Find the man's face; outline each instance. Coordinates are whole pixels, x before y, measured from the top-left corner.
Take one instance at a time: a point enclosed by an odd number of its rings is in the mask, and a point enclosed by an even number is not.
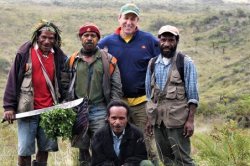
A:
[[[91,51],[95,50],[96,47],[99,40],[99,39],[96,33],[94,32],[85,32],[80,38],[80,39],[82,43],[83,48],[87,51]]]
[[[116,135],[120,135],[122,133],[126,126],[128,122],[127,112],[126,108],[125,108],[121,106],[112,106],[110,109],[110,114],[108,118],[108,121],[111,128]]]
[[[166,33],[162,34],[159,38],[159,40],[161,53],[164,57],[169,58],[173,57],[177,47],[177,43],[178,43],[176,38],[177,37],[170,33]]]
[[[126,35],[133,35],[136,30],[137,24],[138,26],[139,17],[133,13],[127,13],[129,14],[121,15],[120,15],[118,20],[119,22],[119,24],[123,33]]]
[[[38,46],[42,52],[42,53],[47,55],[51,49],[51,47],[52,49],[55,43],[55,33],[50,31],[41,31],[41,33],[38,37],[37,42]]]

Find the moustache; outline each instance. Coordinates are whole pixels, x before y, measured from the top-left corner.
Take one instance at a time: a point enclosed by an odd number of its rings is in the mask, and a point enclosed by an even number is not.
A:
[[[93,42],[86,42],[85,44],[89,45],[92,44],[93,46]]]

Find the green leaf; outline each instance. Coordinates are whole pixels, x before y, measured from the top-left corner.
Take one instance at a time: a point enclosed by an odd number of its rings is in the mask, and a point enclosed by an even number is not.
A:
[[[54,109],[54,110],[47,112],[41,114],[40,126],[43,128],[45,133],[47,137],[56,140],[58,136],[59,137],[62,137],[63,140],[68,139],[70,139],[72,135],[72,128],[74,123],[76,119],[76,115],[78,115],[72,110],[74,109]]]

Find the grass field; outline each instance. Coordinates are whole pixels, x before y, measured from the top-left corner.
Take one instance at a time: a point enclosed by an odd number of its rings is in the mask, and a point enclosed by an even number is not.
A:
[[[222,127],[216,135],[223,140],[233,140],[233,136],[226,135],[222,139],[220,134],[226,131],[223,126],[227,126],[228,117],[232,117],[237,120],[240,117],[250,117],[250,111],[250,31],[250,17],[249,4],[225,4],[221,3],[217,4],[210,2],[220,2],[215,0],[209,0],[206,4],[196,3],[177,3],[180,1],[173,1],[165,0],[152,2],[150,1],[134,0],[142,10],[139,25],[140,29],[151,32],[155,36],[161,25],[170,24],[177,26],[180,30],[181,35],[179,49],[191,56],[197,67],[199,78],[200,104],[196,124],[197,129],[193,138],[193,155],[199,165],[208,166],[221,165],[203,155],[209,152],[204,152],[204,149],[209,149],[200,140],[210,141],[211,133],[216,133],[213,127]],[[102,36],[113,33],[118,24],[117,22],[119,7],[126,2],[121,0],[115,1],[110,0],[104,1],[94,0],[90,2],[77,0],[65,1],[54,0],[34,1],[23,0],[18,1],[10,0],[0,0],[0,9],[1,13],[0,18],[1,23],[0,30],[0,103],[2,103],[2,98],[10,65],[13,61],[17,48],[25,41],[30,39],[33,25],[41,19],[45,19],[52,20],[61,28],[63,41],[62,48],[68,56],[81,47],[76,35],[79,27],[88,21],[96,23],[101,29]],[[16,135],[16,124],[12,125],[0,124],[0,165],[7,166],[16,165],[17,140]],[[76,165],[76,149],[71,149],[68,141],[62,142],[60,139],[60,151],[56,153],[52,153],[49,158],[50,165],[63,165],[67,166]],[[239,163],[234,158],[237,158],[234,153],[222,148],[220,145],[224,141],[218,142],[214,140],[210,142],[214,148],[225,156],[220,156],[214,152],[214,156],[227,163],[223,157],[227,156],[230,162],[233,155],[233,160],[229,165],[250,165],[249,157],[249,149],[241,159],[246,163]],[[239,140],[245,145],[240,149],[248,148],[247,144],[250,137],[249,128],[244,130],[232,127],[231,133],[238,138],[233,141],[238,142]],[[228,152],[222,152],[216,149],[216,147]],[[3,110],[1,108],[0,116],[1,118]],[[247,139],[241,139],[242,136]],[[226,143],[224,147],[228,147]]]

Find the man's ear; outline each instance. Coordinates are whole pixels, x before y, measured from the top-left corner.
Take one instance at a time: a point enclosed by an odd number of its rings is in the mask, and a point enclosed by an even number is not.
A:
[[[106,114],[105,121],[108,122],[108,116]]]
[[[122,16],[120,13],[118,16],[118,22]]]
[[[78,33],[77,36],[77,37],[81,42],[81,37]]]

